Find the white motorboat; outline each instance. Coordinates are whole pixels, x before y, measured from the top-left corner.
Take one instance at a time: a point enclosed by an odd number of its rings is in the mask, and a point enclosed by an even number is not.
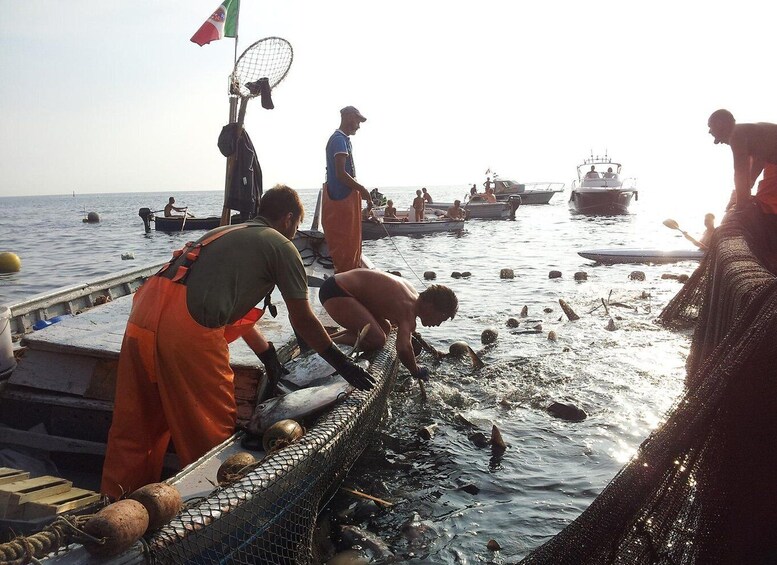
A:
[[[543,182],[521,183],[515,181],[499,178],[496,174],[492,182],[495,195],[498,201],[504,201],[516,196],[520,197],[520,204],[525,205],[548,204],[555,193],[563,192],[565,184],[561,182]]]
[[[622,164],[613,161],[606,153],[604,156],[592,156],[582,162],[577,168],[578,179],[573,183],[569,201],[570,210],[577,213],[595,215],[607,215],[626,214],[632,201],[638,199],[638,192],[635,178],[621,179],[621,172]]]
[[[505,200],[498,201],[493,203],[486,202],[484,198],[478,195],[461,204],[461,208],[465,211],[466,219],[514,219],[516,210],[522,203],[521,197],[514,195]],[[427,209],[434,209],[446,213],[448,209],[453,206],[453,202],[436,202],[427,205]]]

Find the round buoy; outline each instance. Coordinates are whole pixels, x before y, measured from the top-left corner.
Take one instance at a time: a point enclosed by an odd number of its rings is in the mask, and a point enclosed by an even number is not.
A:
[[[482,332],[481,337],[481,342],[486,345],[493,343],[497,340],[498,334],[496,330],[491,328],[487,328]]]
[[[87,217],[82,221],[85,223],[99,223],[100,221],[99,215],[95,212],[92,211],[87,214]]]
[[[21,261],[19,257],[15,253],[9,252],[0,252],[0,273],[12,273],[19,272],[21,268]]]

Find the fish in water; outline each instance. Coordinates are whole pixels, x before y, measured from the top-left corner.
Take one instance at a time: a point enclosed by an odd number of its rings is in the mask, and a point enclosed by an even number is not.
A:
[[[449,355],[453,357],[461,357],[468,355],[470,358],[475,369],[479,369],[485,366],[483,362],[472,348],[464,341],[458,341],[453,343],[449,347]]]
[[[256,406],[248,426],[249,431],[254,434],[261,434],[275,423],[281,420],[290,419],[297,421],[334,403],[339,399],[351,393],[355,388],[338,376],[337,380],[326,385],[310,387],[294,391],[279,397],[272,398]]]
[[[372,559],[383,562],[389,562],[395,560],[395,555],[384,541],[374,534],[355,526],[345,525],[340,528],[342,539],[352,546],[357,546],[369,554]]]

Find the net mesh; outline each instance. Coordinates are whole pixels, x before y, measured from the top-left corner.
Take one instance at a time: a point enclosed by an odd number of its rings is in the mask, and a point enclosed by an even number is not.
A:
[[[272,89],[286,77],[293,60],[293,50],[291,44],[284,39],[277,37],[269,37],[258,41],[247,48],[237,61],[232,76],[232,83],[231,92],[236,93],[245,98],[251,98],[258,95],[258,91],[252,92],[246,87],[246,83],[251,83],[263,78],[267,78]]]
[[[318,562],[314,555],[312,540],[318,509],[325,503],[366,446],[386,410],[387,397],[393,386],[397,367],[395,333],[391,333],[385,347],[373,356],[370,373],[378,379],[378,385],[369,392],[355,392],[322,417],[299,441],[266,457],[260,466],[235,483],[215,490],[207,498],[188,504],[186,509],[168,525],[147,539],[150,561],[157,563],[241,563],[304,564]]]
[[[777,346],[777,284],[774,272],[776,245],[762,230],[769,221],[756,214],[734,216],[716,231],[709,253],[678,295],[666,306],[658,321],[673,328],[695,324],[694,336],[687,364],[686,388],[663,423],[642,443],[633,459],[621,470],[584,513],[554,537],[521,561],[526,564],[704,564],[777,563],[777,489],[774,484],[777,455],[773,447],[777,431]]]

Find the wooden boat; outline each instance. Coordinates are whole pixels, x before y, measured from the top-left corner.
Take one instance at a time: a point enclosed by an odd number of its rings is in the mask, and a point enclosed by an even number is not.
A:
[[[509,199],[492,203],[486,202],[482,197],[478,196],[473,198],[461,205],[466,214],[466,219],[515,219],[515,212],[522,202],[521,197],[515,195],[509,197]],[[444,213],[453,206],[453,202],[441,202],[427,205],[429,209],[436,209]]]
[[[664,264],[685,261],[700,261],[705,255],[704,251],[697,249],[669,250],[615,248],[611,249],[596,249],[579,251],[578,254],[583,257],[604,264],[619,264],[624,263],[647,264]]]
[[[397,221],[385,221],[381,218],[372,218],[371,220],[362,220],[362,240],[378,239],[389,236],[417,236],[435,233],[455,233],[460,232],[464,229],[465,220],[442,219],[427,219],[421,222]]]
[[[254,554],[250,562],[278,561],[263,549],[282,542],[289,563],[298,562],[306,551],[319,503],[347,472],[369,440],[369,434],[380,422],[397,368],[394,334],[384,348],[371,357],[371,372],[379,382],[371,392],[355,392],[307,423],[307,432],[300,441],[271,455],[236,484],[216,487],[215,473],[222,461],[241,450],[242,430],[192,464],[181,470],[172,451],[166,459],[167,481],[177,487],[185,500],[194,500],[172,522],[116,558],[114,563],[146,563],[148,553],[160,561],[192,562],[214,554],[227,561]],[[0,382],[0,446],[40,454],[45,465],[57,464],[58,478],[95,495],[111,419],[117,359],[134,291],[160,268],[159,263],[57,291],[11,306],[11,327],[21,359],[7,380]],[[230,345],[230,359],[234,372],[239,426],[245,424],[253,411],[258,381],[264,378],[263,365],[240,339]],[[298,232],[294,242],[308,267],[309,298],[315,312],[329,328],[335,326],[317,300],[318,288],[332,271],[324,259],[329,252],[322,233],[312,230]],[[261,320],[262,333],[278,346],[280,359],[287,360],[298,352],[282,299],[277,298],[278,318],[267,316]],[[53,508],[46,517],[25,521],[26,510],[0,517],[0,525],[12,526],[15,532],[30,533],[24,526],[40,529],[63,513],[70,514],[72,510]],[[39,562],[76,564],[97,562],[81,545],[74,544]],[[253,454],[259,460],[266,455],[261,449]],[[0,502],[5,487],[0,478]]]
[[[164,216],[155,215],[149,208],[141,208],[138,214],[143,220],[145,231],[149,233],[153,221],[155,231],[172,232],[176,232],[194,230],[209,230],[220,226],[221,217],[217,216],[202,217]],[[242,216],[238,215],[233,215],[231,219],[232,224],[240,223],[243,221]]]
[[[630,203],[638,198],[638,192],[636,186],[636,178],[620,179],[622,164],[613,161],[609,156],[592,156],[576,167],[578,178],[573,184],[568,204],[571,211],[582,214],[595,215],[612,215],[627,214]]]

